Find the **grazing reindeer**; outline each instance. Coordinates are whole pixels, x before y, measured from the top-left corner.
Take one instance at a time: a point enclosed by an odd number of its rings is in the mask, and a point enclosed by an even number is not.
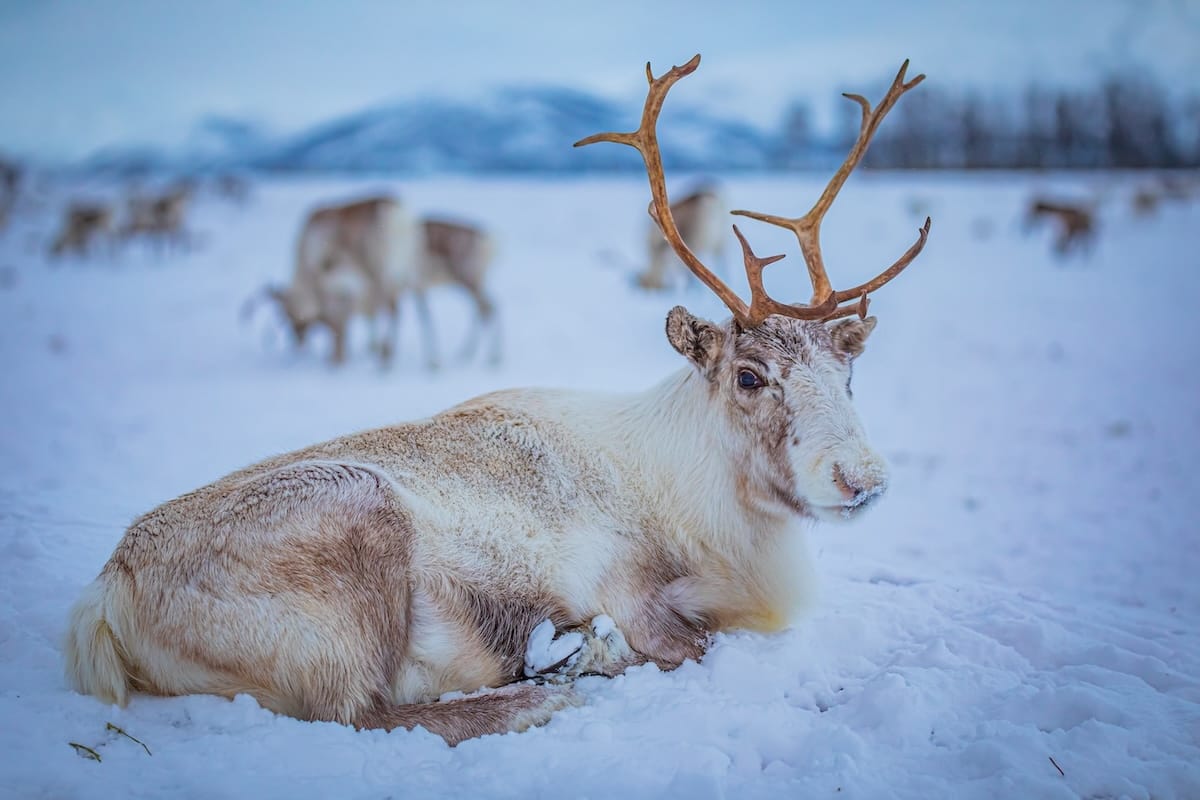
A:
[[[334,339],[333,363],[344,361],[346,332],[351,317],[365,315],[374,323],[378,314],[387,314],[386,333],[373,332],[373,347],[385,366],[391,360],[398,321],[399,303],[405,293],[413,293],[425,341],[427,363],[433,368],[438,362],[433,325],[425,295],[426,289],[447,284],[460,286],[470,294],[477,310],[474,325],[463,356],[472,355],[485,328],[495,328],[495,306],[484,289],[484,280],[493,250],[491,239],[483,230],[467,224],[442,220],[412,221],[399,201],[391,197],[374,197],[316,210],[306,219],[300,236],[292,284],[287,288],[269,287],[266,293],[278,302],[288,320],[296,343],[302,345],[308,329],[316,323],[329,327]],[[499,359],[499,334],[495,329],[489,359],[494,362]]]
[[[725,206],[715,186],[703,186],[672,203],[671,212],[684,240],[695,253],[709,253],[718,267],[724,260],[725,232],[723,218]],[[670,245],[656,225],[648,229],[649,264],[647,268],[636,276],[636,283],[643,288],[653,290],[665,289],[672,281],[672,273],[681,272],[683,266],[674,255]]]
[[[925,246],[930,221],[901,259],[868,283],[840,292],[831,287],[817,242],[821,221],[890,107],[924,77],[905,82],[907,62],[876,109],[861,96],[862,126],[859,139],[810,212],[797,219],[734,211],[795,231],[815,290],[809,304],[781,304],[763,291],[762,269],[781,257],[757,258],[739,232],[753,297],[746,305],[689,250],[671,214],[655,128],[667,90],[698,66],[698,57],[651,80],[641,126],[635,133],[594,135],[578,143],[617,142],[637,147],[645,159],[658,224],[682,261],[728,305],[734,319],[714,324],[675,307],[666,318],[666,337],[688,364],[649,390],[629,396],[530,389],[485,394],[427,419],[355,434],[261,462],[166,503],[136,520],[72,612],[66,644],[67,673],[75,688],[123,704],[131,692],[250,694],[267,708],[304,719],[339,721],[362,728],[425,727],[451,741],[538,724],[573,699],[570,686],[515,684],[525,674],[617,674],[630,665],[651,661],[667,669],[703,655],[710,633],[731,628],[778,630],[802,589],[792,541],[797,518],[850,519],[883,494],[888,472],[866,439],[848,391],[851,369],[876,321],[864,314],[868,295],[898,275]],[[436,702],[441,694],[502,686],[501,690]]]
[[[1094,243],[1096,234],[1095,209],[1087,205],[1055,202],[1042,198],[1035,198],[1029,205],[1025,225],[1028,230],[1041,219],[1048,218],[1054,221],[1057,231],[1053,246],[1055,252],[1060,256],[1065,256],[1073,249],[1089,250]]]
[[[88,254],[93,243],[101,239],[111,243],[113,234],[113,211],[108,205],[92,202],[74,202],[67,207],[61,229],[51,245],[50,256],[59,257],[71,251],[83,257]]]
[[[309,330],[318,325],[328,328],[333,338],[331,362],[338,365],[345,360],[347,329],[352,318],[361,314],[372,321],[372,347],[384,365],[390,362],[397,321],[398,298],[416,268],[416,225],[406,207],[394,197],[380,196],[314,209],[304,220],[297,242],[295,262],[291,283],[285,287],[267,287],[266,294],[277,302],[287,318],[296,346],[302,346]],[[379,316],[386,316],[386,332],[379,332]]]
[[[120,237],[125,240],[138,236],[145,236],[156,244],[161,251],[173,245],[186,248],[190,241],[186,228],[186,216],[194,189],[190,182],[182,181],[160,194],[153,196],[134,196],[130,198],[127,219],[120,231]]]

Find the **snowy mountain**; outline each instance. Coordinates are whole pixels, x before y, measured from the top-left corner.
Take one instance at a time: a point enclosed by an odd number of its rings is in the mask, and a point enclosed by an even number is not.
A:
[[[504,89],[481,101],[427,98],[371,109],[336,119],[289,136],[270,137],[251,123],[225,118],[204,119],[185,147],[172,156],[157,152],[149,159],[144,149],[110,150],[91,158],[87,165],[115,173],[168,164],[177,169],[254,168],[275,171],[363,171],[508,173],[521,172],[574,172],[618,168],[641,169],[641,161],[634,152],[612,147],[573,149],[570,143],[602,130],[628,130],[636,127],[639,103],[617,104],[588,93],[554,86]],[[665,112],[660,129],[670,148],[664,156],[667,166],[679,169],[755,169],[766,165],[773,137],[762,130],[710,111],[680,106]]]

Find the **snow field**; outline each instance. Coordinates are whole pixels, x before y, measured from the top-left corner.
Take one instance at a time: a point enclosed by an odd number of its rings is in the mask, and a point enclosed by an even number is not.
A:
[[[893,467],[889,495],[858,522],[797,530],[815,559],[809,610],[781,635],[721,634],[704,660],[665,674],[650,666],[578,682],[587,704],[561,712],[545,728],[447,746],[426,731],[367,732],[274,716],[249,699],[138,697],[119,710],[65,688],[59,643],[69,605],[98,571],[134,515],[254,460],[352,430],[423,416],[484,391],[523,384],[636,391],[680,365],[662,332],[671,305],[723,318],[718,300],[699,290],[638,294],[627,274],[640,257],[647,193],[641,179],[492,180],[446,177],[411,181],[269,180],[240,208],[204,196],[193,220],[204,247],[163,258],[140,246],[116,256],[48,264],[42,255],[66,187],[22,209],[0,240],[0,409],[0,731],[0,797],[850,797],[1200,798],[1200,591],[1195,498],[1200,490],[1200,269],[1200,206],[1168,205],[1150,219],[1135,219],[1125,202],[1138,177],[858,175],[828,217],[822,241],[834,283],[849,286],[875,274],[910,245],[926,213],[934,219],[927,251],[871,305],[881,321],[855,371],[855,402],[875,445]],[[328,368],[322,344],[294,356],[267,310],[239,325],[240,305],[266,282],[284,280],[300,216],[311,203],[392,186],[421,212],[448,212],[486,224],[501,242],[492,282],[502,318],[505,360],[498,369],[452,362],[470,319],[468,301],[447,290],[431,299],[446,369],[425,372],[412,308],[407,308],[396,369],[380,373],[359,338],[344,369]],[[1022,206],[1035,188],[1084,197],[1103,191],[1099,244],[1090,256],[1055,261],[1046,229],[1021,233]],[[729,177],[733,206],[800,214],[821,188],[816,177]],[[775,295],[809,296],[797,248],[782,233],[745,221],[757,253],[789,252],[768,274]],[[104,726],[109,721],[146,743],[153,754]],[[740,266],[730,259],[723,272],[744,291]],[[102,762],[81,758],[68,741],[96,749]]]

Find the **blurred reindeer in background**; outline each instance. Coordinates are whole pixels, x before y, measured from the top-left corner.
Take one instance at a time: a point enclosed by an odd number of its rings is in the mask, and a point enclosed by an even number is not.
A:
[[[249,199],[251,188],[250,181],[244,176],[234,173],[223,173],[215,177],[213,184],[213,190],[218,197],[239,206],[245,204]]]
[[[1180,176],[1171,174],[1162,174],[1138,187],[1131,198],[1130,204],[1135,215],[1141,217],[1149,216],[1156,212],[1162,205],[1168,202],[1185,203],[1190,202],[1200,190],[1200,183],[1196,179],[1188,180]]]
[[[1149,186],[1142,186],[1135,191],[1130,200],[1130,205],[1135,217],[1147,217],[1153,215],[1157,210],[1162,199],[1157,187]]]
[[[716,186],[708,183],[699,187],[671,204],[672,215],[685,241],[694,252],[710,255],[719,272],[724,259],[726,206]],[[693,282],[694,277],[674,254],[669,243],[657,225],[653,223],[648,230],[647,240],[649,259],[648,267],[636,276],[637,285],[648,290],[662,290],[673,284],[676,277]]]
[[[385,366],[390,362],[397,321],[399,294],[413,268],[415,256],[415,222],[400,201],[391,197],[372,197],[349,203],[317,208],[304,219],[298,239],[294,267],[289,286],[268,286],[264,293],[276,302],[289,323],[296,347],[302,347],[310,330],[317,325],[327,327],[333,338],[331,362],[338,365],[345,360],[347,329],[352,318],[361,315],[371,320],[371,348]],[[388,332],[382,334],[378,329],[380,315],[387,317]],[[252,308],[249,304],[242,315],[247,316]]]
[[[399,318],[399,305],[405,293],[413,293],[424,335],[427,362],[431,368],[439,365],[434,330],[425,295],[426,289],[441,285],[458,285],[469,293],[477,308],[473,327],[463,357],[473,354],[486,327],[495,329],[495,305],[482,287],[493,249],[490,237],[482,229],[462,223],[433,219],[417,222],[397,198],[382,196],[317,209],[309,214],[302,226],[291,285],[284,287],[268,287],[264,293],[278,304],[287,319],[297,346],[302,346],[308,331],[315,325],[327,327],[333,337],[332,364],[344,362],[347,330],[352,318],[365,315],[371,322],[371,348],[385,367],[391,363]],[[494,329],[489,361],[499,360],[499,334]],[[384,331],[379,329],[380,317],[386,317]],[[243,315],[252,311],[253,298]]]
[[[22,169],[18,163],[0,158],[0,231],[4,230],[16,204],[22,175]]]
[[[93,201],[78,201],[70,203],[65,212],[62,227],[50,247],[49,254],[56,258],[72,252],[82,257],[87,256],[91,253],[93,245],[103,242],[111,247],[114,242],[114,215],[112,207],[104,203]]]
[[[1095,242],[1097,231],[1095,203],[1069,203],[1036,196],[1030,201],[1024,224],[1025,230],[1030,230],[1043,219],[1050,219],[1055,226],[1056,233],[1053,245],[1054,252],[1060,257],[1064,257],[1074,250],[1090,251]]]
[[[159,194],[149,195],[135,193],[129,196],[127,217],[118,234],[123,242],[139,236],[147,238],[161,253],[174,246],[187,250],[193,241],[186,229],[186,217],[194,191],[193,183],[185,180],[176,183]]]
[[[462,361],[471,358],[478,349],[481,338],[490,328],[491,338],[487,360],[491,364],[499,363],[501,343],[494,302],[484,289],[485,278],[494,254],[494,241],[483,229],[470,224],[442,219],[427,218],[420,223],[420,241],[416,271],[406,287],[414,296],[424,332],[427,365],[435,369],[439,364],[434,328],[425,297],[425,290],[440,286],[457,286],[467,292],[475,306],[471,332],[460,355]]]

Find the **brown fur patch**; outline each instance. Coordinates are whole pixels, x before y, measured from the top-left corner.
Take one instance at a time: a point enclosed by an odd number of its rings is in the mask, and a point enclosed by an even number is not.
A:
[[[435,603],[457,618],[465,632],[470,632],[487,651],[496,657],[504,674],[516,679],[522,674],[526,644],[534,627],[545,619],[551,619],[557,628],[569,622],[567,613],[546,595],[524,596],[517,594],[495,594],[462,582],[445,579],[431,586],[430,591]]]

